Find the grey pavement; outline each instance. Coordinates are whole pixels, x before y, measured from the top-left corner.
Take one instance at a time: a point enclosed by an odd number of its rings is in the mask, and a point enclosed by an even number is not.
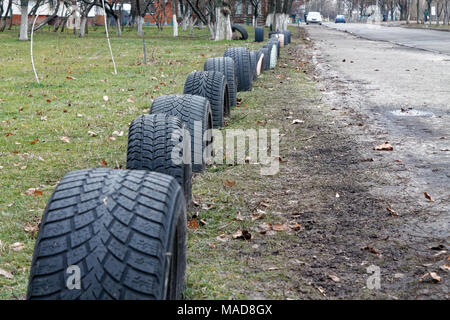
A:
[[[342,31],[345,31],[369,40],[384,41],[424,50],[450,55],[450,32],[446,32],[430,30],[413,29],[398,27],[390,27],[373,24],[364,24],[350,23],[344,24],[324,23],[325,26]]]

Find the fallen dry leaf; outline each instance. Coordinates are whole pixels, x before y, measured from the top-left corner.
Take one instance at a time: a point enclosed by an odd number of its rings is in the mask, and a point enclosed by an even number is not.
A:
[[[445,265],[441,265],[440,268],[441,270],[446,271],[450,271],[450,265],[448,264],[443,264]]]
[[[289,224],[289,228],[295,231],[298,231],[303,229],[301,225],[300,224],[296,222],[293,222]]]
[[[430,202],[434,202],[434,201],[431,197],[427,192],[424,192],[424,194],[425,198],[429,200]]]
[[[72,76],[67,76],[66,79],[72,80],[76,80],[76,78]]]
[[[112,134],[120,137],[123,136],[124,132],[122,131],[118,132],[120,131],[114,131]]]
[[[428,272],[424,274],[419,278],[419,282],[430,282],[437,283],[441,282],[441,277],[435,272]]]
[[[328,277],[335,282],[340,282],[340,278],[337,276],[333,274],[329,274]]]
[[[36,139],[30,142],[31,146],[32,145],[40,141],[38,140],[40,139]]]
[[[292,122],[292,124],[299,124],[304,123],[304,121],[299,119],[294,119]]]
[[[10,247],[13,251],[20,251],[24,249],[25,247],[25,245],[24,244],[20,242],[18,242],[11,244]]]
[[[92,137],[98,136],[97,135],[97,133],[93,131],[88,131],[88,135]]]
[[[282,231],[286,231],[287,230],[287,226],[283,224],[273,224],[272,226],[272,230],[282,232]]]
[[[374,248],[370,246],[367,246],[360,249],[364,251],[368,251],[377,255],[381,255],[381,252],[377,249]]]
[[[228,241],[228,236],[224,234],[222,234],[218,236],[215,238],[219,241],[224,242]]]
[[[394,210],[388,207],[386,208],[390,215],[395,216],[399,216],[399,214]]]
[[[5,270],[1,269],[0,270],[0,276],[2,276],[8,279],[14,278],[13,277],[13,275],[9,272]]]
[[[230,186],[228,187],[234,186],[236,182],[233,180],[225,180],[224,185],[226,186]]]
[[[258,209],[256,213],[252,213],[252,221],[253,221],[265,218],[266,217],[266,213],[263,211]]]
[[[35,188],[30,188],[26,191],[26,195],[33,196],[40,196],[42,195],[42,191],[39,190]]]
[[[237,217],[233,218],[233,220],[238,221],[244,221],[244,219],[240,212],[235,216]]]
[[[190,220],[188,223],[188,229],[198,229],[199,227],[199,225],[196,219],[192,219],[194,220]]]
[[[135,103],[137,101],[132,97],[131,97],[127,99],[127,102],[131,103]]]
[[[200,221],[200,225],[202,225],[203,226],[208,224],[205,220],[201,219],[198,221]]]
[[[107,166],[109,164],[103,159],[99,161],[99,164],[103,166]]]
[[[239,230],[232,234],[232,238],[235,239],[251,240],[252,239],[252,235],[246,230]]]
[[[36,224],[32,225],[34,224],[27,223],[24,228],[25,231],[31,233],[36,233],[38,232],[40,227],[40,223]]]
[[[70,143],[70,139],[67,137],[64,136],[60,138],[60,140],[66,143]]]
[[[382,144],[374,147],[374,150],[381,151],[392,151],[393,149],[392,145],[388,142],[386,142]]]

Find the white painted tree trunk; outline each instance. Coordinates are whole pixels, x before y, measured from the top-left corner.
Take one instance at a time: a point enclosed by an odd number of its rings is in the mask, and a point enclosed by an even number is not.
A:
[[[266,27],[270,27],[270,24],[273,24],[274,13],[269,13],[266,19]]]
[[[189,20],[189,16],[187,15],[185,15],[182,20],[181,24],[182,30],[183,31],[185,32],[187,29],[188,22]]]
[[[84,37],[86,29],[87,21],[87,17],[82,16],[84,17],[81,18],[80,27],[80,37]]]
[[[116,20],[115,18],[116,34],[119,38],[121,35],[121,27],[120,20],[118,17]]]
[[[178,36],[178,27],[177,18],[176,14],[173,14],[173,36],[176,37]]]
[[[138,16],[140,17],[137,17],[137,34],[140,36],[144,35],[143,34],[143,30],[144,18],[142,16]]]
[[[28,5],[24,6],[21,6],[21,14],[20,29],[20,33],[19,40],[26,41],[28,40]]]
[[[253,14],[252,19],[252,24],[253,28],[256,28],[257,26],[257,24],[255,16]]]
[[[232,40],[232,33],[230,15],[228,14],[224,14],[228,8],[224,7],[218,7],[220,8],[216,8],[216,19],[214,39],[215,41],[222,40]]]

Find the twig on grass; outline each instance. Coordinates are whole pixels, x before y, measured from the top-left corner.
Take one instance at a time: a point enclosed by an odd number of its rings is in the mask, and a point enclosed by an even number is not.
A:
[[[104,17],[105,27],[107,38],[109,49],[112,61],[114,68],[114,74],[118,75],[117,74],[117,72],[116,65],[114,59],[110,42],[109,34],[108,29],[107,20],[107,16],[105,6],[105,1],[103,0],[102,1],[104,13]]]
[[[36,21],[39,16],[40,15],[36,15],[36,16],[33,22],[31,32],[30,52],[32,66],[36,80],[38,84],[40,83],[38,77],[34,63],[33,52],[33,42],[34,26]]]

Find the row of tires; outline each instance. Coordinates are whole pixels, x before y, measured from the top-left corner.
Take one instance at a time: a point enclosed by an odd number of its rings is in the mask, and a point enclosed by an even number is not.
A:
[[[187,211],[192,203],[192,172],[204,172],[208,158],[213,156],[213,143],[212,128],[221,128],[232,107],[237,105],[237,92],[251,90],[253,82],[262,71],[275,67],[280,50],[280,38],[278,32],[259,50],[251,51],[243,47],[234,47],[226,50],[223,57],[206,59],[204,71],[190,73],[186,80],[183,93],[158,97],[152,104],[149,114],[140,116],[133,120],[129,128],[127,155],[127,170],[91,169],[73,171],[64,176],[50,198],[43,215],[33,255],[27,294],[27,299],[181,299],[185,284],[187,233]]]

